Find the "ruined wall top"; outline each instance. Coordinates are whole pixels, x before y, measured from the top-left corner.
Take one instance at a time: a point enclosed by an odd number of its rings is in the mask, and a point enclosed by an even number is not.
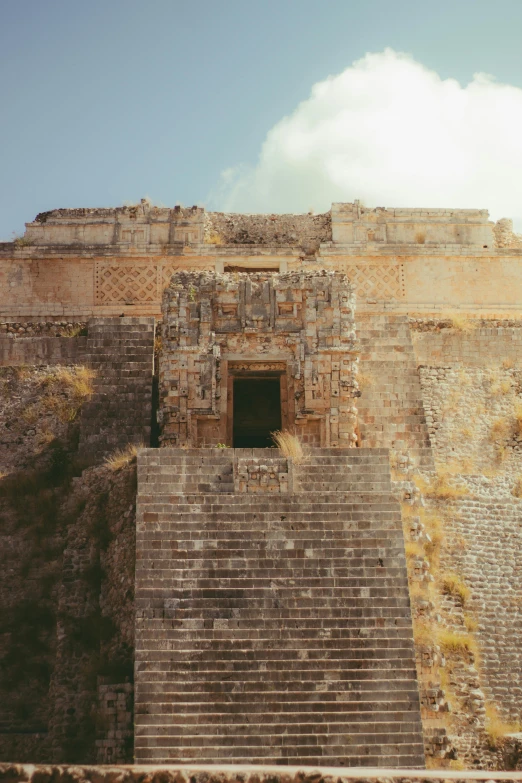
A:
[[[490,221],[488,211],[479,209],[367,208],[357,201],[350,203],[334,203],[330,211],[323,214],[243,214],[207,212],[201,207],[156,207],[144,198],[140,204],[107,209],[58,209],[41,213],[30,223],[26,223],[26,232],[22,241],[23,245],[74,247],[80,252],[82,247],[115,246],[123,251],[132,248],[153,253],[174,245],[180,251],[185,247],[214,249],[218,254],[220,247],[246,246],[299,248],[305,255],[317,253],[321,246],[339,245],[355,251],[363,246],[378,248],[389,245],[461,246],[482,249],[521,247],[521,238],[506,229],[505,220],[496,225]]]

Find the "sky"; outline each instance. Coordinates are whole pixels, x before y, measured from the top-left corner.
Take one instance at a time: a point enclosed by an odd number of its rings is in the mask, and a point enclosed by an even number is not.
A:
[[[522,0],[362,0],[197,0],[88,0],[0,0],[0,240],[9,241],[39,212],[62,207],[120,206],[147,197],[160,206],[199,204],[214,210],[277,212],[325,211],[333,201],[360,200],[368,206],[489,208],[492,218],[511,217],[522,232]]]

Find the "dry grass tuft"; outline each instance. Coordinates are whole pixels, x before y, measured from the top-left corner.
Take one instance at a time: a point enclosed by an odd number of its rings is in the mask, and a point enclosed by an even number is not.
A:
[[[514,408],[514,417],[515,419],[514,424],[515,434],[522,435],[522,402],[516,401]]]
[[[443,472],[448,476],[465,475],[472,475],[476,470],[476,465],[471,457],[465,457],[467,458],[454,459],[450,460],[446,465]]]
[[[217,232],[213,231],[207,236],[205,240],[206,244],[210,244],[214,245],[219,246],[224,244],[224,240],[222,236]]]
[[[79,336],[85,333],[85,328],[79,325],[68,327],[61,331],[61,336],[71,338]]]
[[[426,239],[426,235],[424,231],[417,231],[415,235],[415,240],[417,244],[425,244]]]
[[[494,443],[507,439],[510,434],[510,427],[509,423],[506,418],[497,418],[492,424],[490,429],[489,436],[490,441]]]
[[[450,318],[452,326],[455,330],[464,332],[471,331],[477,327],[478,323],[477,321],[471,319],[467,316],[462,314],[452,314]]]
[[[512,369],[515,365],[515,361],[513,358],[510,357],[506,358],[502,361],[502,367],[505,369]]]
[[[306,448],[297,435],[293,434],[286,430],[282,431],[275,431],[271,433],[272,439],[277,447],[282,452],[285,457],[290,457],[295,464],[301,464],[306,458],[308,456]]]
[[[512,383],[510,378],[505,376],[497,370],[491,370],[489,374],[489,381],[490,385],[489,392],[492,396],[496,396],[509,394],[512,388]]]
[[[467,614],[464,614],[464,622],[466,629],[470,634],[478,631],[479,625],[477,621],[474,618]]]
[[[418,542],[414,542],[410,541],[405,543],[405,553],[407,558],[425,558],[425,550],[422,544]]]
[[[500,387],[501,394],[505,395],[510,393],[510,392],[512,388],[512,384],[511,379],[507,378],[501,382]]]
[[[44,389],[45,393],[38,406],[40,412],[54,415],[63,422],[69,422],[74,420],[84,402],[91,397],[93,390],[93,383],[96,373],[88,367],[79,366],[71,369],[63,367],[48,373],[40,381],[40,387]],[[24,414],[24,419],[29,422],[32,415],[29,407]]]
[[[433,646],[436,641],[436,633],[433,625],[426,622],[418,621],[413,623],[413,633],[414,643],[417,645]]]
[[[445,574],[441,580],[441,585],[443,592],[454,597],[459,599],[462,605],[464,606],[471,596],[471,592],[469,588],[457,574]]]
[[[114,453],[106,458],[105,463],[111,470],[116,471],[136,461],[137,457],[138,449],[143,447],[143,444],[135,445],[137,444],[128,444],[125,448],[116,450]]]
[[[468,489],[463,486],[457,486],[448,482],[449,472],[439,469],[436,475],[429,483],[420,477],[415,477],[414,480],[418,488],[425,496],[434,500],[452,500],[467,496],[470,494]]]
[[[511,494],[515,497],[522,499],[522,476],[519,476],[515,483]]]
[[[486,704],[486,711],[485,728],[488,735],[489,742],[492,749],[496,749],[501,740],[508,734],[520,732],[521,728],[520,724],[505,722],[499,715],[496,706],[490,704]]]
[[[458,759],[451,759],[449,762],[449,769],[459,771],[463,771],[467,769],[466,765],[462,760]]]
[[[509,451],[504,444],[496,443],[495,446],[495,458],[497,463],[500,464],[504,463],[508,459]]]
[[[439,628],[437,631],[437,642],[446,652],[460,653],[467,652],[477,656],[477,646],[475,640],[467,633],[461,633],[445,628]]]
[[[427,533],[431,540],[425,543],[425,551],[431,565],[432,572],[434,576],[438,573],[438,568],[441,548],[444,542],[445,538],[442,527],[442,522],[439,516],[425,512],[421,517]]]

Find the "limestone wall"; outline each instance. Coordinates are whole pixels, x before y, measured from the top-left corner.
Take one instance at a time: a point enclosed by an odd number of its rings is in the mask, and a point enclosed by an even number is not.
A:
[[[173,209],[154,207],[146,199],[142,199],[140,204],[110,209],[97,208],[91,209],[59,209],[39,214],[32,223],[26,224],[25,242],[37,245],[82,245],[89,246],[117,244],[124,246],[138,246],[201,242],[203,234],[204,210],[196,207],[188,209],[177,207]]]
[[[436,321],[432,321],[432,327],[425,331],[418,331],[414,323],[413,334],[416,355],[419,365],[442,366],[455,363],[461,363],[466,366],[483,367],[502,366],[503,362],[514,365],[522,353],[522,321],[514,322],[492,321],[491,325],[480,326],[481,321],[464,320],[460,328],[449,328],[451,321],[441,329]],[[422,322],[418,321],[418,326],[422,330]]]
[[[516,553],[520,550],[522,525],[521,477],[522,473],[522,432],[519,424],[522,400],[522,370],[519,362],[521,329],[513,327],[480,328],[462,332],[451,329],[435,330],[427,330],[416,333],[414,343],[418,357],[426,418],[440,482],[461,488],[450,497],[446,508],[444,566],[450,572],[458,574],[470,591],[465,610],[477,624],[476,636],[480,649],[479,674],[487,702],[497,707],[505,719],[522,720],[520,681],[522,666],[522,608],[521,573]]]
[[[478,620],[477,636],[480,647],[481,660],[479,664],[486,695],[492,703],[499,706],[504,717],[516,722],[522,720],[522,684],[520,676],[522,669],[522,566],[519,555],[522,545],[522,500],[512,497],[500,497],[487,491],[459,502],[447,533],[462,543],[452,552],[451,563],[455,571],[462,575],[471,590],[471,596],[466,607]]]
[[[356,292],[359,310],[374,312],[443,314],[451,311],[505,317],[518,312],[522,288],[521,250],[476,251],[423,246],[356,247],[350,250],[343,246],[327,245],[307,260],[300,249],[275,245],[252,249],[236,245],[201,245],[196,248],[167,255],[160,252],[130,252],[84,253],[77,249],[56,249],[55,253],[35,247],[0,249],[0,319],[13,321],[57,320],[83,321],[94,315],[161,315],[161,295],[174,272],[180,270],[214,270],[221,272],[228,268],[241,271],[269,269],[278,273],[301,268],[340,271],[348,276]]]
[[[428,244],[450,244],[475,246],[479,248],[492,247],[494,242],[492,227],[487,210],[461,209],[397,208],[393,209],[381,208],[368,208],[356,201],[352,203],[333,203],[332,208],[332,241],[344,244],[363,243],[370,242],[392,244],[416,243],[420,245]]]

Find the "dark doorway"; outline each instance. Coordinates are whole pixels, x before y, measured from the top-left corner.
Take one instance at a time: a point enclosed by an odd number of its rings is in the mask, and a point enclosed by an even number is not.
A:
[[[234,379],[233,394],[233,447],[238,448],[264,448],[274,446],[270,433],[281,428],[281,403],[280,378],[236,378]]]

